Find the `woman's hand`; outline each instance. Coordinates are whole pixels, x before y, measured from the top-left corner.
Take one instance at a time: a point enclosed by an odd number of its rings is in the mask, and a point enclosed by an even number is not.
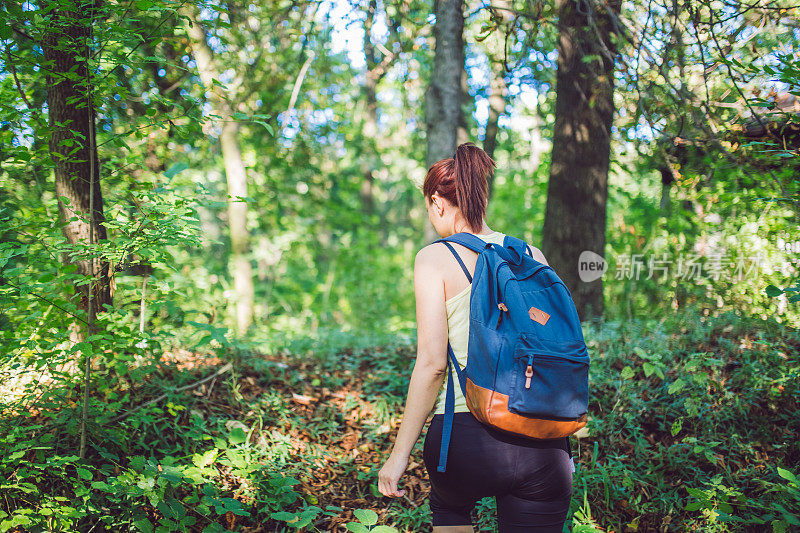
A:
[[[400,497],[406,494],[406,490],[398,490],[397,485],[400,478],[407,468],[408,462],[408,457],[400,458],[392,453],[379,472],[378,481],[378,486],[379,492],[385,496],[394,497]]]

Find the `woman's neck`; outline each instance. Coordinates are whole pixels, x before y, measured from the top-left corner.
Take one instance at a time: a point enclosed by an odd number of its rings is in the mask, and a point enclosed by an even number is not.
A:
[[[466,223],[461,224],[457,225],[463,229],[454,228],[454,233],[464,232],[477,234],[484,235],[494,233],[494,230],[490,229],[484,219],[482,227],[479,232],[473,232]]]

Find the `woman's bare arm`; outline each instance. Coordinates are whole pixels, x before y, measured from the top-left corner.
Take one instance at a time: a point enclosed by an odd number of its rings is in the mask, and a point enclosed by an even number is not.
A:
[[[382,494],[389,496],[401,496],[406,492],[397,489],[397,484],[408,463],[408,459],[419,436],[427,418],[434,405],[446,373],[447,365],[446,347],[448,340],[448,331],[443,278],[441,272],[441,254],[437,247],[429,246],[420,250],[415,259],[414,274],[418,344],[416,361],[410,381],[403,418],[390,456],[379,473],[379,489]]]

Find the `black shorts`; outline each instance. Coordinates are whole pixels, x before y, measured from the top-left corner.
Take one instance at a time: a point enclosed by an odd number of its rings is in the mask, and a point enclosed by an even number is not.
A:
[[[484,425],[470,413],[455,413],[445,474],[437,471],[444,415],[439,414],[434,416],[425,438],[423,456],[431,482],[430,504],[434,526],[471,525],[470,514],[477,501],[484,497],[496,496],[499,533],[540,532],[561,533],[568,512],[572,491],[572,474],[573,466],[567,438],[548,440],[534,440],[508,434]]]

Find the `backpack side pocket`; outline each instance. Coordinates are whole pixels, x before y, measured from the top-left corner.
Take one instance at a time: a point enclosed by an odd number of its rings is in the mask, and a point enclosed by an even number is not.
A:
[[[574,420],[586,414],[588,401],[588,380],[589,358],[585,345],[581,342],[557,343],[544,344],[533,334],[521,334],[515,348],[508,408],[511,412],[525,416],[555,420]]]

